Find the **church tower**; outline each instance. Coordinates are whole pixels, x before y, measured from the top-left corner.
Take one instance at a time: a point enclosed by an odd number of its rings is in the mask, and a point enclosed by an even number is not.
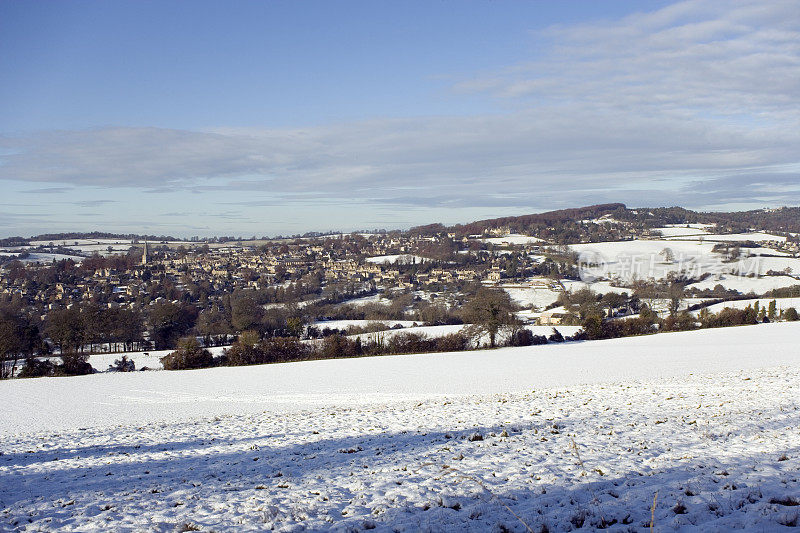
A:
[[[141,261],[141,266],[146,266],[147,264],[147,258],[148,252],[147,243],[146,239],[144,242],[143,253]]]

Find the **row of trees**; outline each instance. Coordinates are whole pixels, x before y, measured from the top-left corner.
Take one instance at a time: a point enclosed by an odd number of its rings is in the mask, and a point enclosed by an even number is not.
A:
[[[215,359],[208,350],[200,345],[194,337],[188,337],[180,341],[177,349],[161,359],[164,369],[171,370],[204,368],[214,366],[238,366],[318,359],[327,359],[389,354],[458,351],[469,349],[470,341],[466,335],[458,333],[431,340],[422,334],[402,333],[390,337],[386,340],[376,336],[364,341],[359,337],[351,338],[338,334],[328,336],[318,342],[304,342],[296,337],[273,337],[262,339],[256,331],[249,331],[243,333],[234,344],[219,357]]]
[[[46,351],[38,326],[32,323],[33,321],[21,311],[8,308],[0,308],[0,355],[2,359],[0,363],[0,379],[5,379],[11,377],[14,368],[20,360],[31,358],[36,354]]]
[[[544,213],[486,220],[449,228],[439,225],[431,225],[410,230],[428,234],[453,231],[463,234],[481,233],[486,229],[508,227],[511,231],[536,235],[557,242],[578,242],[582,239],[593,242],[615,240],[627,236],[615,225],[587,223],[606,214],[612,219],[626,222],[636,233],[645,228],[661,227],[667,224],[701,223],[714,224],[723,232],[741,232],[756,228],[766,231],[782,233],[791,232],[800,233],[800,207],[784,207],[779,209],[724,213],[697,212],[678,207],[639,209],[629,209],[623,204],[602,204],[593,206],[561,210]]]
[[[455,352],[477,348],[469,329],[435,338],[430,338],[423,334],[404,332],[386,336],[378,335],[348,337],[340,334],[330,335],[317,342],[304,342],[295,337],[274,337],[261,339],[257,332],[244,332],[233,345],[216,358],[193,337],[180,340],[178,349],[161,359],[164,368],[168,370],[193,369],[217,366],[241,366],[296,361],[414,353]],[[530,330],[519,328],[506,338],[504,345],[513,346],[526,346],[565,341],[564,337],[556,331],[548,337],[533,334]]]
[[[598,315],[587,316],[582,322],[583,334],[588,340],[614,338],[655,333],[662,331],[684,331],[705,328],[714,328],[756,324],[781,320],[786,321],[795,321],[799,319],[797,309],[791,308],[779,311],[774,299],[766,306],[760,306],[758,302],[741,309],[725,308],[717,313],[710,312],[706,307],[695,316],[687,312],[676,313],[662,319],[647,306],[643,306],[638,317],[614,320],[604,319]]]
[[[161,359],[165,369],[178,369],[201,368],[220,365],[235,366],[306,360],[411,353],[451,352],[473,349],[483,346],[496,347],[500,345],[523,346],[565,341],[564,337],[556,331],[548,337],[536,335],[523,327],[513,314],[514,306],[505,291],[480,287],[465,303],[460,315],[468,325],[458,332],[436,338],[430,338],[421,334],[399,331],[381,331],[366,335],[346,336],[338,332],[326,335],[318,341],[304,342],[297,337],[278,336],[264,337],[260,331],[252,330],[242,333],[234,344],[219,357],[215,358],[192,337],[182,339],[177,350]]]
[[[259,291],[236,291],[217,306],[209,306],[199,313],[195,306],[185,302],[158,302],[148,307],[146,313],[124,308],[110,308],[88,303],[50,311],[43,321],[36,316],[5,308],[0,316],[0,353],[6,364],[2,365],[2,377],[9,377],[20,360],[49,354],[53,351],[69,359],[65,373],[82,368],[89,354],[98,351],[109,352],[138,350],[152,348],[158,350],[174,348],[180,338],[191,335],[203,337],[205,346],[223,343],[239,332],[254,331],[260,339],[281,338],[300,339],[304,334],[308,320],[319,316],[320,307],[312,306],[302,310],[295,306],[265,305]],[[433,324],[469,322],[473,324],[472,331],[488,335],[490,346],[495,346],[497,334],[502,328],[516,323],[513,314],[514,307],[504,291],[473,287],[471,295],[458,314],[441,304],[428,304],[421,307],[419,314],[411,317]],[[407,309],[414,303],[411,294],[398,293],[389,305],[376,304],[388,317],[409,318]],[[393,351],[420,351],[422,346],[390,349]],[[280,351],[287,352],[287,346],[283,346]],[[291,358],[303,358],[292,353]]]
[[[51,346],[44,340],[38,318],[27,315],[21,310],[3,306],[0,310],[0,379],[12,378],[20,362],[25,361],[18,375],[22,377],[34,377],[44,375],[75,375],[89,373],[93,370],[87,362],[87,356],[78,352],[75,348],[77,344],[71,337],[58,338],[63,348],[61,352],[61,364],[56,364],[47,359],[41,360],[37,357],[50,355]],[[47,322],[44,327],[53,335],[61,334],[59,322]],[[65,315],[58,317],[64,319],[64,323],[78,321],[84,318],[76,314]]]
[[[119,308],[105,308],[88,304],[65,309],[53,310],[47,316],[45,322],[45,333],[61,353],[92,351],[98,345],[107,345],[110,351],[141,349],[143,342],[143,319],[140,313],[134,310]]]

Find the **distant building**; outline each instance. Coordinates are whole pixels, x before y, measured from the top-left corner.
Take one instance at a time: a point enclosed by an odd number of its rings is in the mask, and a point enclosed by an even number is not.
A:
[[[562,307],[552,309],[544,312],[538,317],[538,325],[560,325],[571,315]]]

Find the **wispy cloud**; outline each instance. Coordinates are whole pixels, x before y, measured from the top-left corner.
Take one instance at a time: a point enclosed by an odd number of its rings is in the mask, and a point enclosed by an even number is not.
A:
[[[68,193],[74,191],[74,187],[41,187],[39,188],[31,189],[19,191],[26,194],[59,194]]]
[[[76,205],[83,207],[95,207],[110,204],[118,202],[114,200],[100,199],[95,200],[81,200],[73,202]]]
[[[188,131],[157,128],[109,128],[81,131],[58,131],[0,140],[0,147],[10,155],[2,156],[0,179],[109,188],[133,188],[158,194],[183,191],[204,195],[241,191],[245,206],[269,206],[276,202],[344,201],[431,207],[524,206],[546,207],[609,200],[641,204],[678,203],[691,206],[755,199],[777,203],[800,203],[800,191],[791,187],[800,143],[800,1],[737,1],[722,3],[701,0],[676,3],[661,10],[600,23],[554,27],[537,36],[549,45],[535,61],[502,67],[457,83],[453,90],[476,92],[506,102],[512,111],[499,115],[380,119],[310,128]]]
[[[655,12],[635,14],[612,22],[552,27],[538,35],[549,44],[549,53],[537,61],[512,66],[462,82],[458,86],[461,90],[486,92],[498,97],[515,99],[525,98],[526,103],[571,105],[577,102],[594,107],[624,111],[643,111],[712,114],[726,116],[753,113],[780,121],[798,120],[797,96],[800,91],[800,5],[796,0],[719,2],[698,0],[677,3]]]

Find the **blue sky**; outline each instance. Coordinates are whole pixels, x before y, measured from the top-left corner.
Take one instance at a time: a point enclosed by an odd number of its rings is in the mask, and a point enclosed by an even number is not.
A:
[[[709,210],[800,204],[800,105],[800,1],[690,1],[684,2],[469,2],[465,1],[389,2],[0,2],[0,235],[93,230],[189,235],[276,235],[309,231],[396,228],[437,221],[448,223],[612,201],[637,205],[681,205]]]

